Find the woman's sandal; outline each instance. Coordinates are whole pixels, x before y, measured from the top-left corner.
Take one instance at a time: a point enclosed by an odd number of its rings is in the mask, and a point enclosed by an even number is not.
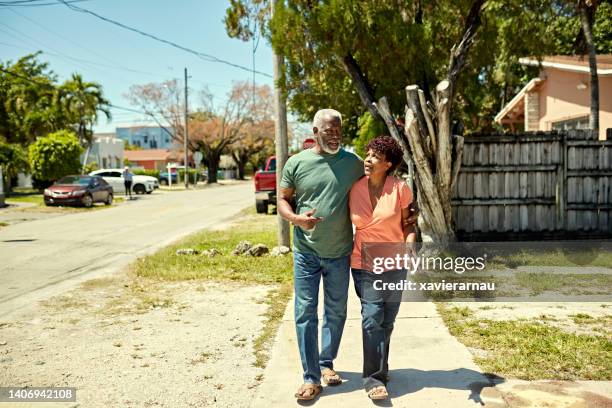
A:
[[[389,396],[387,392],[386,387],[383,385],[379,385],[381,386],[376,386],[370,389],[367,393],[368,397],[372,400],[383,400],[388,398]]]
[[[332,369],[327,368],[322,371],[322,378],[325,384],[329,386],[332,386],[342,384],[342,380],[340,376]]]
[[[296,400],[305,401],[309,401],[315,399],[322,391],[322,386],[318,384],[304,383],[298,390],[295,394]]]

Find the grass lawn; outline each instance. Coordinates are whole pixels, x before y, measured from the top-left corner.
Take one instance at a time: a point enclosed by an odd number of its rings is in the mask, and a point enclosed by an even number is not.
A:
[[[29,203],[35,204],[38,206],[44,206],[43,195],[38,193],[34,193],[30,194],[18,194],[14,195],[12,194],[6,197],[6,202]]]
[[[475,319],[472,311],[466,307],[459,307],[441,303],[436,306],[452,335],[466,346],[480,351],[473,360],[485,371],[504,376],[528,380],[545,379],[570,380],[603,380],[608,381],[612,379],[612,339],[606,335],[582,335],[569,333],[545,323],[521,320],[503,320]],[[592,324],[591,319],[576,315],[574,322],[584,320],[586,324]]]
[[[208,279],[242,281],[248,283],[273,284],[292,283],[292,265],[290,257],[279,257],[265,256],[261,257],[239,256],[232,256],[231,252],[239,242],[244,240],[249,241],[253,244],[262,243],[271,248],[276,246],[276,216],[254,214],[254,210],[250,209],[244,215],[241,221],[225,230],[213,231],[204,231],[193,234],[181,240],[162,249],[150,256],[142,258],[130,267],[138,276],[168,280]],[[221,254],[215,257],[199,256],[176,255],[176,250],[182,248],[191,248],[199,251],[216,248]]]
[[[537,295],[549,291],[569,295],[606,295],[612,293],[612,274],[559,274],[545,273],[519,272],[513,275],[517,285],[530,291],[530,295]]]
[[[497,256],[487,262],[487,268],[509,267],[513,269],[519,266],[560,266],[564,267],[583,266],[605,267],[612,268],[612,251],[599,248],[581,248],[577,247],[566,250],[558,249],[545,249],[539,248],[532,251],[525,250],[521,250],[508,256],[501,257]],[[611,248],[608,243],[605,248]]]
[[[216,231],[204,231],[193,234],[149,256],[139,259],[130,266],[130,271],[139,277],[165,281],[193,280],[237,281],[249,284],[272,284],[274,288],[266,302],[269,306],[265,316],[264,328],[254,342],[255,366],[264,367],[268,358],[267,352],[274,338],[288,301],[291,296],[293,276],[291,255],[276,257],[268,256],[256,257],[231,255],[232,251],[239,242],[246,240],[254,244],[263,243],[271,249],[277,244],[276,232],[277,218],[273,216],[256,214],[253,208],[243,213],[239,221],[227,229]],[[181,248],[191,248],[200,251],[214,248],[221,254],[211,257],[200,255],[176,255],[176,250]]]

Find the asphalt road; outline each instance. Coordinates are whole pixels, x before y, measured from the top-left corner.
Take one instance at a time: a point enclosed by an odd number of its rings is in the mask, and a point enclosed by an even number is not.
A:
[[[183,236],[201,229],[219,226],[229,221],[243,209],[253,204],[253,186],[249,181],[237,184],[214,187],[199,190],[164,192],[157,191],[150,195],[140,196],[117,207],[95,211],[74,213],[14,224],[0,229],[0,317],[5,317],[37,301],[59,293],[86,279],[107,275],[120,270],[137,257],[152,252]]]

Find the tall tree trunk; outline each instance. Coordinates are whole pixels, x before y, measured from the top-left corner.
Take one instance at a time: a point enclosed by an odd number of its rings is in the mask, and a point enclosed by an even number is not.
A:
[[[248,160],[246,154],[243,154],[239,156],[239,161],[237,162],[238,172],[238,179],[240,180],[244,180],[245,178],[245,168]]]
[[[437,85],[433,101],[427,101],[428,94],[415,85],[406,87],[408,105],[406,109],[405,127],[401,128],[390,110],[386,98],[382,97],[376,103],[374,89],[351,52],[336,56],[350,77],[360,99],[372,116],[383,121],[392,137],[397,140],[402,148],[404,160],[412,177],[413,164],[415,169],[416,196],[423,215],[420,220],[433,240],[439,242],[456,241],[452,219],[451,204],[451,194],[457,179],[462,159],[463,137],[453,135],[451,129],[451,113],[457,80],[466,63],[468,54],[481,23],[480,16],[486,0],[473,0],[468,14],[465,19],[463,34],[461,40],[451,49],[447,77]]]
[[[578,5],[582,29],[588,51],[589,58],[590,78],[590,105],[589,128],[598,134],[599,130],[599,89],[596,58],[596,52],[592,32],[592,27],[596,6],[596,0],[579,0]]]
[[[208,177],[207,184],[218,183],[217,172],[219,168],[220,157],[220,153],[214,151],[209,154],[206,159],[208,166]]]
[[[245,167],[248,161],[249,156],[247,151],[239,149],[231,152],[233,159],[237,166],[237,180],[245,180]]]
[[[456,241],[452,217],[451,194],[457,179],[462,159],[463,137],[451,135],[451,115],[455,86],[460,73],[464,67],[477,30],[480,25],[480,15],[486,0],[473,0],[470,10],[466,18],[462,38],[452,49],[446,78],[438,84],[432,102],[426,99],[427,94],[416,85],[406,87],[407,102],[405,124],[404,128],[399,128],[385,97],[375,102],[373,89],[355,58],[349,53],[339,58],[345,70],[351,78],[354,86],[363,104],[370,112],[372,116],[383,120],[392,137],[396,139],[402,147],[404,159],[410,170],[414,164],[415,171],[416,195],[422,216],[419,221],[419,226],[423,226],[424,232],[436,242]]]

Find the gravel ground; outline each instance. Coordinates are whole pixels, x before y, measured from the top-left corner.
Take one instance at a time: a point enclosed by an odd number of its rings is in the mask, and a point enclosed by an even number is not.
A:
[[[263,327],[264,300],[271,286],[247,286],[236,283],[184,282],[162,283],[118,276],[86,282],[80,288],[37,305],[20,316],[0,322],[0,386],[69,386],[77,388],[77,403],[19,403],[20,407],[182,407],[247,407],[263,377],[263,369],[254,367],[253,342]],[[0,408],[12,405],[0,403]]]

